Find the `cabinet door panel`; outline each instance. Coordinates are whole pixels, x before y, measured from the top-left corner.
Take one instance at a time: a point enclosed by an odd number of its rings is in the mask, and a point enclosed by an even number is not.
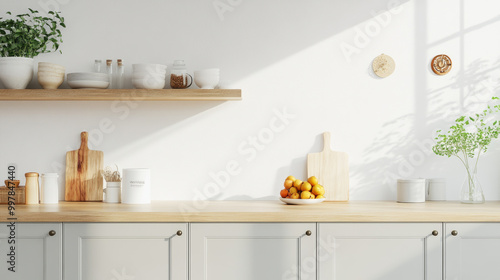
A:
[[[300,224],[281,223],[270,224],[248,223],[234,223],[230,224],[191,224],[191,245],[190,249],[191,269],[191,280],[246,280],[307,279],[316,280],[316,261],[315,257],[316,251],[316,225],[312,223]],[[311,236],[306,235],[307,230],[311,230]]]
[[[14,232],[15,238],[15,244],[9,244],[9,238],[11,235],[9,223],[0,223],[0,261],[0,279],[17,280],[62,280],[62,225],[57,223],[16,223]],[[10,247],[15,245],[15,273],[7,270],[12,265],[6,262],[11,258],[6,254],[10,254]],[[49,233],[53,229],[56,234],[50,237]]]
[[[64,224],[65,233],[64,237],[65,267],[65,280],[98,280],[121,279],[144,279],[153,280],[157,279],[168,280],[187,279],[187,225],[183,224],[115,223],[110,224],[80,223],[78,224]],[[175,235],[178,230],[184,233],[180,236]]]
[[[318,268],[320,280],[349,280],[353,279],[374,280],[398,280],[402,279],[409,280],[436,280],[442,278],[442,224],[438,223],[431,224],[401,223],[320,223],[319,228],[318,253]],[[438,230],[438,236],[431,235],[434,230]]]
[[[500,224],[496,223],[449,223],[445,225],[446,231],[445,257],[446,263],[446,279],[475,280],[479,279],[484,280],[496,280],[500,278]],[[451,234],[454,230],[458,232],[456,236]]]

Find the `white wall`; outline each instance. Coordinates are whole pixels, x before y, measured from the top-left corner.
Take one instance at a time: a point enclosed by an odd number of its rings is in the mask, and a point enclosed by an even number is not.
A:
[[[217,1],[99,0],[2,0],[1,10],[22,13],[29,7],[43,11],[44,7],[58,5],[69,26],[64,31],[63,55],[56,53],[38,56],[35,61],[48,61],[65,65],[68,72],[91,71],[94,58],[123,58],[129,68],[132,63],[146,62],[171,64],[174,59],[184,59],[191,70],[220,66],[224,82],[243,90],[243,102],[145,102],[132,104],[107,102],[0,102],[0,172],[5,172],[9,163],[17,163],[19,176],[29,171],[60,172],[61,194],[63,194],[65,152],[79,148],[79,132],[86,130],[95,135],[103,118],[112,120],[114,130],[96,141],[92,148],[104,151],[106,164],[117,164],[121,167],[148,167],[152,168],[154,200],[226,199],[251,199],[277,197],[285,177],[291,174],[304,179],[307,153],[321,151],[323,131],[332,131],[333,148],[350,154],[351,200],[395,200],[395,179],[402,177],[446,177],[448,184],[448,197],[456,200],[464,177],[464,169],[458,160],[434,156],[430,149],[435,129],[446,128],[459,114],[478,108],[493,95],[499,95],[500,39],[498,35],[500,21],[498,1],[477,0],[349,1],[267,1],[221,0]],[[480,163],[479,174],[487,200],[500,200],[499,144],[495,143]],[[372,59],[382,53],[391,55],[396,61],[396,73],[385,79],[375,78],[370,69]],[[446,76],[434,76],[429,67],[432,56],[446,53],[453,59],[453,70]],[[210,173],[222,174],[227,164],[239,164],[239,174],[230,176],[229,184],[215,191]],[[294,116],[284,122],[275,115],[284,111]],[[249,144],[253,137],[260,138],[257,149]],[[213,4],[231,9],[218,13]],[[39,87],[35,78],[29,87]]]

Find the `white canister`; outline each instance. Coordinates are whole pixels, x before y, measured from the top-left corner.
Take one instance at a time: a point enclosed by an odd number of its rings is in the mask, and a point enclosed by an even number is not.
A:
[[[431,179],[427,179],[426,190],[426,200],[431,201],[442,201],[446,200],[446,179],[444,178],[433,178]]]
[[[41,203],[48,204],[53,204],[58,203],[59,199],[58,194],[58,174],[56,173],[44,173],[41,177],[41,190],[40,195],[41,193],[40,199]]]
[[[150,174],[150,169],[144,168],[130,168],[128,169],[123,169],[122,190],[122,203],[129,204],[147,204],[151,203],[151,197]]]
[[[109,203],[120,203],[121,201],[121,182],[106,182],[106,187],[103,191],[105,195],[104,202]]]
[[[425,195],[426,179],[397,179],[397,202],[425,202]]]

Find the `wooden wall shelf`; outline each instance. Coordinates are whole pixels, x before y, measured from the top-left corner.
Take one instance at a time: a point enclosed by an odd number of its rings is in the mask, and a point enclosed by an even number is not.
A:
[[[23,89],[19,90],[7,89],[0,89],[0,101],[103,101],[126,100],[159,101],[236,101],[242,99],[241,89],[160,89],[156,90],[136,89],[58,89],[54,90],[36,89]]]

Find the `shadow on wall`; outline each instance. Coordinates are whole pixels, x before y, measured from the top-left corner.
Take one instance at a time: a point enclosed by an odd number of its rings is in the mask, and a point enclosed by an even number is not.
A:
[[[396,197],[396,182],[397,178],[428,177],[428,173],[444,173],[448,166],[442,166],[434,160],[436,156],[432,151],[432,147],[435,143],[435,132],[439,129],[446,131],[452,122],[461,115],[471,113],[484,108],[492,96],[500,96],[500,78],[496,75],[500,69],[500,60],[492,63],[485,60],[476,60],[466,67],[464,71],[454,75],[454,81],[446,87],[428,91],[422,95],[427,97],[427,106],[435,109],[426,111],[426,118],[418,118],[416,113],[406,115],[385,123],[381,131],[373,142],[372,146],[364,151],[365,156],[360,164],[352,167],[351,178],[359,184],[351,187],[351,197],[356,198],[360,197],[374,199],[378,197]],[[464,88],[465,98],[457,98],[457,102],[448,101],[442,97],[445,92]],[[418,121],[425,129],[419,133],[428,137],[418,138],[415,132],[415,125]],[[450,164],[460,164],[454,159],[450,159]]]
[[[178,57],[186,58],[190,67],[201,68],[219,66],[224,72],[224,79],[236,81],[320,42],[371,18],[378,14],[387,13],[389,9],[396,8],[408,0],[361,0],[345,1],[341,0],[301,1],[230,1],[226,0],[192,1],[136,1],[132,0],[108,1],[52,1],[51,3],[65,2],[55,6],[51,5],[40,7],[40,1],[32,0],[25,4],[37,7],[43,12],[44,7],[61,10],[66,19],[67,27],[63,32],[64,36],[63,54],[49,54],[39,58],[67,65],[68,72],[78,72],[90,70],[90,62],[96,57],[124,58],[127,64],[145,62],[167,63]],[[17,12],[23,12],[20,8],[13,8],[11,4],[3,8]],[[40,88],[35,78],[30,87]],[[91,23],[84,23],[88,17],[92,18]],[[81,55],[83,46],[86,55]],[[136,13],[141,10],[142,17]],[[128,18],[137,20],[123,20]]]
[[[439,177],[444,177],[450,172],[445,172],[447,166],[440,165],[437,161],[431,159],[437,156],[431,151],[434,144],[435,131],[439,129],[446,130],[453,121],[459,116],[483,108],[492,96],[500,96],[500,80],[497,75],[500,68],[500,60],[490,61],[479,59],[472,62],[466,67],[462,63],[460,68],[452,70],[449,75],[454,75],[451,83],[441,88],[429,89],[428,78],[431,73],[429,62],[427,68],[415,71],[415,81],[419,81],[413,90],[415,94],[414,101],[415,107],[414,112],[385,123],[381,131],[374,141],[371,147],[364,151],[366,155],[361,164],[352,167],[351,177],[359,184],[351,187],[351,197],[357,199],[377,199],[391,197],[396,198],[396,182],[397,178],[426,177],[432,173],[443,174]],[[415,39],[416,45],[415,61],[428,61],[428,51],[437,43],[428,42],[428,1],[415,1],[415,18],[416,22]],[[465,37],[487,25],[499,22],[499,18],[495,17],[471,27],[465,28],[465,9],[464,0],[460,0],[460,31],[437,41],[439,45],[458,38],[460,56],[456,57],[464,64],[467,50],[465,46]],[[452,97],[444,95],[460,93]],[[456,99],[456,102],[448,101]]]

